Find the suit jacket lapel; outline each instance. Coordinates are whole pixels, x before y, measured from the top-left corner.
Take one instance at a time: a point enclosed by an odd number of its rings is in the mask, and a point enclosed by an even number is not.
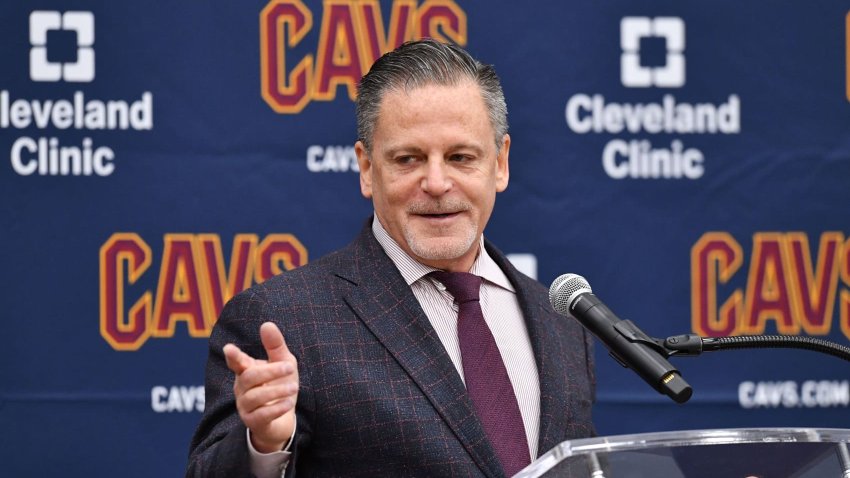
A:
[[[548,304],[534,303],[529,302],[523,308],[537,364],[540,384],[540,425],[538,447],[538,456],[548,451],[562,441],[567,430],[573,420],[574,408],[570,401],[571,393],[569,381],[569,373],[564,363],[564,354],[559,351],[558,331],[542,319],[546,317],[552,320],[551,313],[547,313]],[[569,320],[558,317],[553,320]]]
[[[432,326],[406,282],[372,234],[369,223],[353,245],[353,255],[349,269],[340,271],[337,275],[355,285],[344,299],[357,315],[410,376],[452,430],[485,475],[495,477],[504,475],[500,465],[467,396],[465,387]]]
[[[538,371],[540,387],[540,427],[538,441],[538,457],[560,443],[571,421],[574,409],[569,399],[571,391],[568,380],[568,371],[563,359],[564,355],[560,349],[560,334],[552,321],[570,319],[555,316],[549,304],[541,301],[541,297],[530,293],[532,285],[529,279],[519,273],[501,252],[490,243],[484,242],[491,256],[515,286],[530,338]]]

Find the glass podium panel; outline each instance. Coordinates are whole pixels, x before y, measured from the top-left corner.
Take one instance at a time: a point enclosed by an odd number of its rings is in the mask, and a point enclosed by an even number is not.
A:
[[[850,439],[850,429],[764,428],[683,431],[611,436],[565,441],[546,453],[514,477],[519,478],[585,478],[840,478],[850,478],[850,455],[847,450]]]

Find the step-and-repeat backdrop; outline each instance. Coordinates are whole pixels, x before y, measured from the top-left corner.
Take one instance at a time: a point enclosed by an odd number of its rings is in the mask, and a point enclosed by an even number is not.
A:
[[[405,40],[429,36],[460,44],[500,72],[509,106],[512,175],[486,233],[524,270],[546,284],[564,272],[582,273],[613,310],[658,338],[688,332],[709,336],[773,333],[819,337],[846,344],[850,338],[850,105],[848,5],[843,1],[798,2],[537,2],[438,0],[302,0],[178,2],[40,1],[5,2],[0,11],[0,152],[2,332],[0,351],[0,456],[5,476],[179,476],[185,465],[190,437],[204,407],[203,375],[207,338],[225,301],[244,288],[319,257],[350,242],[372,209],[360,195],[353,145],[355,84],[377,56]],[[676,406],[598,348],[598,404],[594,414],[600,434],[707,428],[773,426],[850,427],[850,367],[838,359],[805,351],[729,351],[673,360],[696,391],[688,404]]]

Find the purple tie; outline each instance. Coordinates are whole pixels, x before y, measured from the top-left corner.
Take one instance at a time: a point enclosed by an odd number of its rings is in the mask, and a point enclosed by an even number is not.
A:
[[[525,430],[515,394],[494,338],[484,319],[479,300],[479,290],[483,279],[471,273],[435,271],[430,275],[443,284],[459,306],[458,321],[458,336],[467,391],[486,434],[494,448],[507,476],[513,476],[531,462]]]

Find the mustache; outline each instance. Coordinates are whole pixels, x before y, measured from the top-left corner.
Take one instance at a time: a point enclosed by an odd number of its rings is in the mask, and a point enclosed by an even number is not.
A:
[[[472,205],[466,201],[455,199],[442,199],[433,201],[421,201],[409,204],[406,211],[411,214],[429,215],[440,214],[447,214],[467,211],[471,209]]]

